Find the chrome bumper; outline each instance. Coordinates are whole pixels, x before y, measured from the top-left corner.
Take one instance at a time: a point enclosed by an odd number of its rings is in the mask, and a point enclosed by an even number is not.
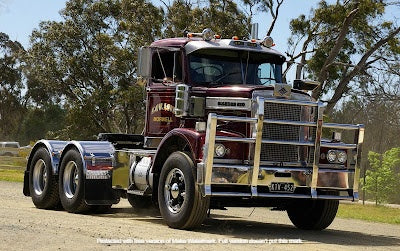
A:
[[[329,199],[337,199],[358,200],[358,191],[360,172],[361,149],[364,136],[364,125],[354,125],[327,123],[323,124],[323,104],[319,102],[273,99],[257,97],[255,106],[257,110],[254,118],[247,118],[231,116],[221,116],[211,112],[208,116],[206,138],[203,161],[197,165],[197,182],[204,196],[232,196],[247,197],[298,198]],[[322,128],[328,128],[354,131],[354,144],[322,143],[324,147],[343,149],[356,152],[356,157],[354,169],[339,170],[335,169],[322,169],[319,164],[321,143]],[[274,144],[281,144],[301,146],[311,146],[315,148],[312,167],[305,168],[301,167],[269,166],[260,165],[261,146],[263,143]],[[316,122],[305,122],[264,119],[264,102],[287,104],[316,107],[318,112]],[[238,142],[254,144],[254,158],[246,165],[235,165],[214,163],[214,152],[215,142],[224,142],[222,141]],[[315,141],[277,141],[262,139],[263,127],[266,123],[316,127]],[[254,124],[255,132],[251,138],[240,138],[216,136],[217,124],[218,120],[240,122]],[[258,188],[269,187],[272,182],[282,182],[293,183],[296,188],[309,188],[310,192],[302,194],[296,193],[282,193],[258,192],[266,190]],[[244,185],[249,187],[249,193],[237,192],[224,192],[212,191],[212,187],[219,185]],[[347,191],[348,195],[338,196],[318,194],[319,189]]]

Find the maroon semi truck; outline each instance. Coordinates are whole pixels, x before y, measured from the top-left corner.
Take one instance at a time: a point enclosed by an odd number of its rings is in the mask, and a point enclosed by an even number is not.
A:
[[[282,83],[282,67],[286,57],[272,48],[273,42],[269,36],[263,40],[221,39],[208,28],[201,33],[189,33],[184,37],[159,40],[140,50],[138,64],[138,81],[146,86],[146,112],[145,127],[141,135],[102,133],[97,141],[69,141],[41,140],[34,146],[28,162],[24,180],[24,195],[31,196],[35,207],[49,209],[61,206],[69,212],[78,213],[94,210],[106,210],[126,197],[133,207],[148,207],[156,205],[166,223],[172,228],[187,229],[199,226],[207,215],[208,210],[229,207],[270,207],[277,210],[285,210],[295,226],[302,229],[325,229],[334,220],[340,200],[358,201],[358,184],[360,173],[360,161],[364,132],[363,125],[323,123],[323,104],[312,99],[308,92],[317,87],[318,83],[296,79],[292,85]],[[344,130],[351,133],[350,142],[343,142],[339,136]],[[336,135],[331,139],[322,139],[326,133]]]

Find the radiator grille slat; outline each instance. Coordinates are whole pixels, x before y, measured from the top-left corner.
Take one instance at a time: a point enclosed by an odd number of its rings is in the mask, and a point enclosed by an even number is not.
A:
[[[272,144],[262,144],[261,153],[261,161],[286,162],[291,162],[308,161],[309,157],[308,148],[303,146],[282,145]],[[291,104],[287,104],[265,103],[264,108],[264,119],[299,121],[310,121],[310,108]],[[307,140],[308,128],[303,126],[267,124],[264,124],[263,131],[263,138],[271,140],[279,140],[292,141]]]

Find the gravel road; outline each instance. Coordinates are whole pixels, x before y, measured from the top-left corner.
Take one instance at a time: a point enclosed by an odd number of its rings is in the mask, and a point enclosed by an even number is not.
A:
[[[118,205],[114,205],[110,213],[93,215],[78,215],[60,211],[40,210],[35,208],[30,198],[22,196],[22,183],[16,183],[0,181],[0,189],[2,193],[0,200],[0,250],[81,250],[85,249],[104,250],[158,250],[162,249],[171,250],[247,250],[257,248],[273,250],[368,250],[400,250],[400,226],[337,218],[329,228],[324,231],[306,231],[295,229],[288,219],[285,212],[273,212],[263,208],[231,208],[227,211],[213,210],[210,218],[206,220],[202,227],[193,231],[187,231],[171,229],[166,226],[156,210],[146,210],[140,211],[132,209],[126,200],[122,200]],[[283,244],[278,242],[295,242],[291,244]]]

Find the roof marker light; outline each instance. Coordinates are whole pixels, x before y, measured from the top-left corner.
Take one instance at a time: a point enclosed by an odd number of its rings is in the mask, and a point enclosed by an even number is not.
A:
[[[233,35],[232,40],[239,40],[239,37],[238,36],[234,36]]]
[[[214,35],[215,40],[216,39],[220,39],[221,37],[221,35]]]

